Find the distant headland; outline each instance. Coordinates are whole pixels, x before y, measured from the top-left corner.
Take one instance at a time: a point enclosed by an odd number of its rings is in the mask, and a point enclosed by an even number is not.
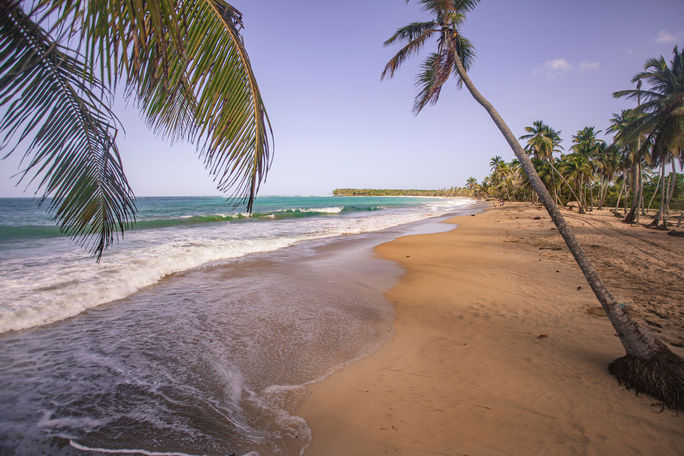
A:
[[[472,192],[466,188],[453,187],[435,190],[409,189],[362,189],[346,188],[336,189],[332,191],[333,196],[415,196],[426,197],[439,196],[441,197],[472,196]]]

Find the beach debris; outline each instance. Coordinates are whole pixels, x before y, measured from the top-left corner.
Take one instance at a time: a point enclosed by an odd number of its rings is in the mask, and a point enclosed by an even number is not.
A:
[[[578,286],[577,288],[577,292],[578,291],[582,290],[582,286]]]
[[[535,220],[539,220],[543,218],[540,216],[536,216],[532,219]]]
[[[548,335],[546,334],[540,334],[540,335],[536,337],[539,339],[548,338]]]

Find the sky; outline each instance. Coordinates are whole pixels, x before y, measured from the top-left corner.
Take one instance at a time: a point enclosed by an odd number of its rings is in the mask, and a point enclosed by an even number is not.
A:
[[[400,26],[429,18],[416,1],[392,0],[350,0],[343,2],[312,0],[231,0],[231,4],[243,13],[245,43],[273,126],[275,141],[274,160],[260,195],[326,195],[338,187],[432,189],[464,185],[470,175],[480,180],[489,173],[489,159],[497,154],[510,161],[514,155],[484,110],[451,80],[443,91],[438,103],[413,116],[414,81],[421,62],[435,46],[430,42],[423,53],[405,64],[391,80],[380,81],[381,69],[399,48],[385,48],[382,43]],[[477,57],[469,73],[476,87],[493,103],[517,137],[535,120],[541,120],[560,131],[564,148],[569,149],[572,135],[587,125],[604,131],[613,113],[632,106],[630,101],[613,99],[612,92],[633,87],[631,80],[649,58],[663,55],[669,62],[674,45],[684,46],[684,2],[680,0],[574,0],[484,0],[468,17],[461,32],[474,43]],[[124,168],[136,196],[220,195],[191,144],[171,144],[149,132],[134,105],[119,97],[114,108],[126,130],[118,135]],[[19,153],[0,162],[0,197],[33,196],[34,188],[16,185]]]

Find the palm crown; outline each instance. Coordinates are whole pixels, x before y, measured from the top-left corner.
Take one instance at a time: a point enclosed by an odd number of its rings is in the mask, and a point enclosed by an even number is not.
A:
[[[474,49],[470,41],[458,32],[458,28],[463,22],[466,14],[476,6],[479,0],[421,0],[420,2],[424,10],[432,14],[434,19],[423,22],[415,22],[397,30],[395,34],[384,42],[385,47],[399,43],[406,43],[387,64],[383,70],[381,78],[393,77],[396,71],[408,58],[421,51],[430,38],[436,37],[437,43],[437,50],[429,55],[421,66],[421,70],[416,79],[416,87],[418,91],[414,103],[414,113],[419,113],[426,105],[436,103],[439,97],[443,85],[452,74],[457,77],[459,86],[462,82],[456,70],[456,55],[453,48],[449,44],[449,40],[453,40],[454,45],[463,66],[468,69],[474,60],[475,54]]]
[[[561,140],[560,135],[561,132],[555,130],[548,125],[544,124],[542,120],[534,121],[532,126],[526,126],[525,129],[528,134],[522,135],[519,139],[527,139],[526,152],[531,153],[537,158],[545,160],[550,160],[555,152],[559,152],[563,149],[560,145]]]
[[[634,136],[641,132],[648,132],[644,147],[652,146],[654,157],[663,157],[668,155],[679,156],[684,148],[684,57],[677,46],[673,50],[673,57],[669,64],[663,56],[646,60],[644,71],[633,77],[632,82],[647,82],[650,87],[618,91],[612,94],[616,97],[626,97],[632,99],[638,99],[641,103],[634,109],[638,116],[633,119],[628,128],[622,129]]]

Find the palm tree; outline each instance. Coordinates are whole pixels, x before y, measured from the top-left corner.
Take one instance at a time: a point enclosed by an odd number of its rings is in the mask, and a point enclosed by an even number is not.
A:
[[[420,0],[421,5],[433,18],[428,21],[414,23],[400,29],[384,43],[389,46],[399,40],[408,42],[386,66],[382,76],[392,76],[398,67],[408,56],[418,52],[432,36],[437,38],[437,51],[428,58],[429,68],[425,67],[418,79],[419,93],[415,107],[417,113],[429,102],[436,103],[442,86],[453,73],[458,75],[457,83],[465,85],[473,97],[487,111],[515,154],[529,180],[561,234],[614,327],[626,351],[626,356],[611,363],[610,370],[621,382],[640,391],[648,392],[673,407],[684,408],[684,360],[671,352],[667,346],[632,320],[606,288],[537,174],[529,158],[495,108],[475,87],[469,77],[466,69],[472,61],[473,53],[471,44],[459,32],[467,14],[477,6],[479,0]]]
[[[520,139],[527,139],[527,145],[524,150],[535,157],[544,160],[548,160],[553,157],[553,153],[562,151],[560,133],[542,122],[544,121],[539,120],[533,122],[533,125],[524,128],[528,134],[520,136]]]
[[[636,223],[639,219],[638,209],[643,198],[642,189],[643,173],[643,169],[650,161],[650,141],[642,141],[642,133],[638,127],[642,115],[635,109],[622,110],[620,114],[613,114],[611,120],[611,124],[607,131],[615,134],[614,139],[614,144],[622,150],[624,160],[630,165],[632,180],[632,201],[631,208],[624,221],[627,223]]]
[[[585,200],[586,196],[586,192],[583,190],[586,182],[587,182],[592,174],[592,167],[589,160],[585,155],[577,153],[572,153],[564,156],[559,165],[561,173],[567,180],[575,182],[577,193],[572,192],[575,195],[580,194],[578,201],[580,213],[585,213],[584,209],[587,205]]]
[[[505,165],[505,163],[501,156],[498,155],[490,159],[489,165],[490,163],[490,170],[494,172],[495,171],[504,165]]]
[[[595,136],[601,131],[596,131],[593,125],[580,130],[572,137],[573,141],[572,150],[577,154],[583,156],[592,172],[584,173],[579,190],[584,202],[585,207],[587,206],[586,201],[586,190],[588,187],[590,194],[589,205],[589,211],[593,210],[593,199],[592,184],[595,168],[595,159],[601,146],[602,141]]]
[[[527,139],[527,145],[524,150],[532,155],[536,158],[546,161],[550,167],[565,183],[577,201],[580,209],[580,214],[585,212],[577,196],[572,188],[561,173],[556,169],[553,163],[554,158],[553,153],[560,152],[564,149],[560,145],[561,142],[560,133],[544,123],[540,120],[533,122],[532,126],[524,127],[528,134],[522,135],[519,139]],[[554,192],[554,201],[558,206],[558,197],[555,183],[552,173],[551,178],[551,182]]]
[[[676,45],[673,51],[674,56],[668,65],[664,57],[650,59],[645,63],[644,71],[634,76],[632,82],[638,82],[637,90],[624,90],[613,93],[614,97],[626,97],[639,100],[639,104],[635,111],[641,116],[632,124],[631,129],[647,135],[646,142],[652,145],[652,152],[654,159],[661,163],[661,175],[664,179],[664,170],[666,162],[677,157],[681,157],[684,149],[684,57]],[[661,198],[661,206],[655,221],[656,226],[662,217],[662,227],[667,228],[667,222],[664,213],[665,199]],[[644,81],[651,86],[643,91],[640,84]]]
[[[603,209],[604,204],[607,192],[619,169],[620,165],[620,156],[618,148],[613,144],[608,145],[606,142],[602,142],[596,160],[599,164],[599,174],[601,180],[599,190],[599,210]]]
[[[479,186],[476,178],[471,176],[467,179],[466,183],[466,187],[468,190],[471,196],[475,195],[477,191]]]
[[[135,221],[135,198],[123,170],[116,141],[120,124],[110,107],[114,90],[120,85],[128,97],[136,102],[151,129],[166,139],[192,141],[221,192],[229,190],[251,210],[256,193],[267,172],[271,156],[269,120],[240,33],[242,26],[242,14],[223,0],[160,0],[152,2],[63,0],[3,0],[0,4],[0,105],[5,109],[0,122],[4,157],[23,150],[21,182],[35,182],[49,213],[62,230],[97,257]]]

